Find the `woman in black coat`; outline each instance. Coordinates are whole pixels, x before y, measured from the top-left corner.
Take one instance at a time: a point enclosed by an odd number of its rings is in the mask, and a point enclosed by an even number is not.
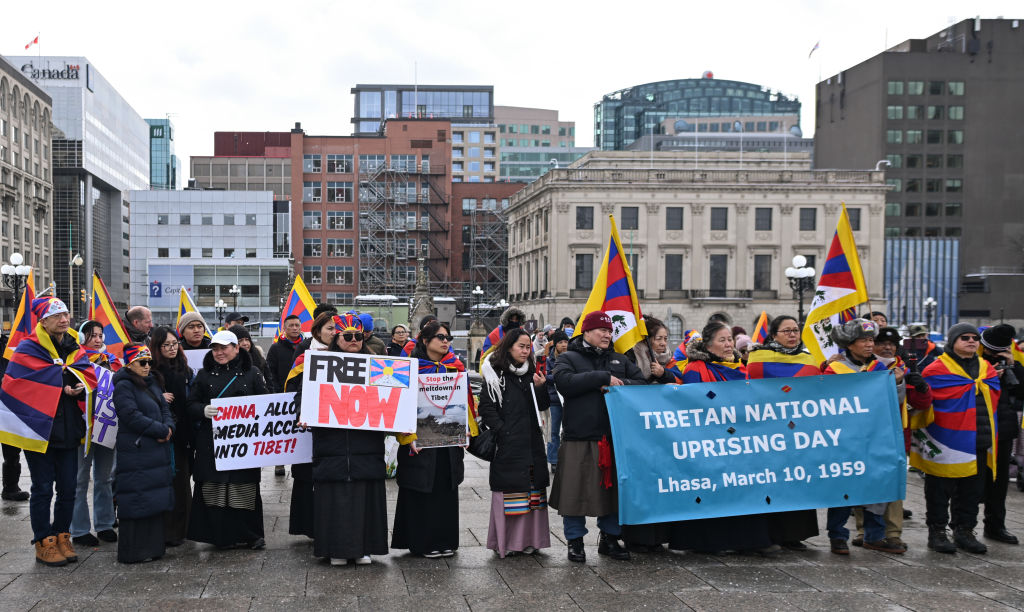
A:
[[[164,390],[163,397],[168,402],[175,425],[175,434],[172,438],[174,453],[174,508],[165,517],[164,534],[167,546],[177,546],[183,543],[187,533],[192,497],[191,493],[192,449],[195,430],[187,409],[188,389],[194,375],[185,358],[177,334],[168,327],[156,327],[150,338],[150,350],[153,356],[152,370],[162,377]]]
[[[487,547],[495,551],[503,558],[510,552],[532,553],[539,549],[550,547],[546,490],[549,483],[545,446],[541,429],[539,410],[548,410],[550,400],[545,388],[545,377],[535,369],[529,333],[520,328],[507,330],[499,343],[483,362],[481,372],[484,378],[479,411],[484,423],[497,434],[497,451],[490,465],[489,479],[492,495]]]
[[[118,416],[116,483],[119,521],[118,562],[133,563],[162,557],[165,551],[164,514],[174,507],[173,478],[173,447],[170,443],[175,427],[158,374],[151,375],[152,356],[145,344],[129,344],[124,350],[126,366],[114,375],[113,403]]]
[[[222,331],[215,334],[211,342],[211,350],[204,359],[203,367],[196,376],[189,396],[188,409],[190,418],[199,424],[195,436],[195,459],[193,476],[195,483],[192,508],[187,537],[191,540],[210,543],[222,548],[241,546],[261,550],[265,545],[259,468],[224,471],[217,470],[214,455],[212,419],[217,416],[218,410],[210,405],[214,399],[265,394],[269,392],[262,375],[252,364],[249,354],[238,347],[237,338],[230,332]]]

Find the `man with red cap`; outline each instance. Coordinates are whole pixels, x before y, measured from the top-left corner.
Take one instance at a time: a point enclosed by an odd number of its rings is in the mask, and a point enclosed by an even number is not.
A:
[[[580,334],[572,339],[565,353],[559,356],[554,367],[554,381],[563,398],[562,439],[549,504],[558,510],[563,519],[563,528],[568,547],[568,560],[583,563],[586,559],[582,538],[587,533],[586,516],[596,516],[601,533],[598,553],[619,560],[628,560],[631,554],[618,543],[621,530],[618,520],[616,481],[611,440],[611,429],[602,389],[612,386],[645,383],[644,375],[630,359],[612,349],[613,329],[611,318],[603,311],[593,311],[587,314],[580,325]]]

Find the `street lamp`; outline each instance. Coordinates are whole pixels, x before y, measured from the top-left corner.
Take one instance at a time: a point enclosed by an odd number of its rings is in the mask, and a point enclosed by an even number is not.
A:
[[[480,317],[479,307],[481,303],[484,292],[478,284],[471,292],[473,297],[470,309],[473,320],[475,323]]]
[[[816,273],[813,267],[806,266],[807,261],[805,257],[801,255],[795,255],[792,260],[792,266],[785,269],[785,273],[792,291],[798,295],[798,317],[801,327],[804,323],[803,300],[805,291],[812,291],[814,288],[814,277]]]
[[[237,305],[238,297],[241,292],[239,285],[235,284],[229,289],[229,293],[232,295],[233,301],[233,309],[237,311]]]
[[[215,311],[219,321],[218,328],[223,327],[223,318],[227,308],[227,304],[222,299],[218,299],[218,300],[214,305]]]
[[[26,287],[28,277],[31,272],[31,267],[24,264],[23,256],[20,253],[16,252],[10,256],[10,263],[0,266],[0,274],[2,278],[3,285],[12,290],[14,294],[14,300],[12,308],[12,324],[21,295],[22,290]]]
[[[929,335],[931,332],[932,322],[937,306],[937,302],[933,297],[929,296],[923,301],[923,305],[926,316],[926,323]]]
[[[83,259],[80,254],[76,253],[69,261],[69,299],[67,303],[69,310],[69,318],[73,320],[74,316],[74,268],[82,265]]]

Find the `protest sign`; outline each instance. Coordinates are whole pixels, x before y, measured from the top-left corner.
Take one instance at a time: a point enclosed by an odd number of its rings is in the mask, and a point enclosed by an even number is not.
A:
[[[216,470],[225,471],[276,465],[307,463],[312,462],[312,435],[309,430],[297,427],[295,393],[273,394],[213,399],[210,404],[218,409],[218,414],[213,420],[213,439]]]
[[[879,503],[905,498],[906,462],[896,388],[889,372],[840,375],[691,384],[611,387],[605,397],[613,434],[621,523],[635,524]]]
[[[207,353],[209,353],[210,349],[192,349],[190,350],[185,350],[184,353],[189,367],[193,370],[193,375],[197,374],[200,369],[202,369],[204,360]]]
[[[91,442],[109,448],[115,448],[118,426],[117,414],[114,408],[112,395],[113,391],[113,372],[105,367],[93,365],[97,380],[97,386],[94,396],[93,420]]]
[[[419,374],[419,388],[417,410],[416,443],[419,448],[428,448],[466,445],[468,436],[468,376],[463,372]]]
[[[412,432],[416,430],[417,418],[418,361],[409,358],[310,350],[304,354],[303,387],[300,420],[312,426],[384,431]]]

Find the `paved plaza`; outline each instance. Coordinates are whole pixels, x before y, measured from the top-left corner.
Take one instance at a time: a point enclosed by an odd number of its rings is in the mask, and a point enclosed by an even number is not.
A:
[[[1024,548],[990,542],[987,555],[942,555],[926,551],[922,480],[915,474],[908,475],[908,506],[915,516],[906,522],[904,538],[911,548],[906,555],[888,555],[854,547],[849,558],[830,554],[824,534],[810,540],[811,551],[785,552],[776,560],[749,556],[715,556],[669,552],[635,555],[631,562],[616,562],[597,556],[595,530],[587,537],[587,564],[567,562],[559,517],[551,510],[552,548],[535,555],[499,559],[485,547],[490,496],[486,464],[467,456],[466,480],[460,489],[462,509],[460,550],[453,558],[430,560],[399,553],[375,558],[371,566],[331,567],[313,557],[309,539],[287,535],[290,478],[275,477],[271,468],[262,475],[267,548],[261,551],[218,551],[209,546],[187,543],[156,562],[129,566],[116,563],[116,544],[78,549],[79,562],[63,568],[47,568],[33,561],[27,503],[0,502],[0,610],[218,610],[416,610],[422,612],[457,610],[737,610],[748,612],[759,610],[916,610],[921,612],[1024,609]],[[1024,536],[1024,496],[1010,483],[1008,529]],[[388,502],[392,513],[397,492],[393,481],[388,481]],[[26,467],[22,487],[29,487]]]

